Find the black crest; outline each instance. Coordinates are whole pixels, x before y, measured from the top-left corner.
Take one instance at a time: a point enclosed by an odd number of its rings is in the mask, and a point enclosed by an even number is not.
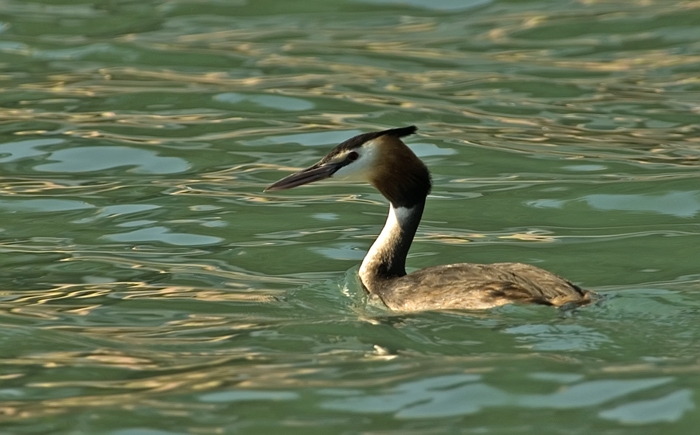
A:
[[[361,134],[353,137],[343,142],[334,148],[328,155],[334,155],[344,151],[351,150],[360,147],[365,143],[372,140],[385,135],[393,136],[398,138],[414,134],[417,130],[417,126],[407,126],[409,127],[404,127],[380,131]]]

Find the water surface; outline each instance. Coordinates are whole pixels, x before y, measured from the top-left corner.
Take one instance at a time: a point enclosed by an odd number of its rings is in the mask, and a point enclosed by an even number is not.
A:
[[[699,424],[700,208],[700,85],[700,8],[697,2],[639,1],[303,1],[45,1],[0,0],[0,237],[0,432],[18,434],[170,435],[224,433],[511,434],[515,433],[694,434]],[[564,313],[547,307],[509,306],[483,312],[395,314],[366,300],[356,276],[358,264],[382,225],[388,205],[376,191],[363,185],[317,185],[286,192],[261,193],[266,185],[319,159],[334,145],[358,133],[415,124],[420,132],[406,141],[431,168],[435,185],[409,259],[410,269],[452,262],[521,261],[543,267],[606,296],[602,304]]]

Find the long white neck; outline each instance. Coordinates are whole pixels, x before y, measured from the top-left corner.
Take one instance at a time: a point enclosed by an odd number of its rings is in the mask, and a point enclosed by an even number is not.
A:
[[[363,284],[370,293],[378,294],[383,283],[390,279],[406,275],[405,266],[407,255],[421,218],[424,207],[424,202],[420,202],[412,207],[396,207],[391,203],[385,226],[365,257],[359,271],[359,275]]]

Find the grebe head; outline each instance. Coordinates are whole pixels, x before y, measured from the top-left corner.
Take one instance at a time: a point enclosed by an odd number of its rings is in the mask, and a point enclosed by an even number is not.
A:
[[[269,186],[265,191],[272,191],[288,189],[328,178],[350,181],[367,181],[380,191],[396,207],[410,207],[425,200],[431,186],[430,176],[424,164],[399,138],[416,133],[416,126],[399,128],[362,134],[354,137],[338,145],[317,163],[308,168],[288,176]]]

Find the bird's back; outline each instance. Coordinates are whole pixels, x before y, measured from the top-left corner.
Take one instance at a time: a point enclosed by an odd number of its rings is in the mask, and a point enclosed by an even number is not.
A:
[[[558,306],[566,304],[583,305],[591,302],[593,294],[552,273],[530,265],[518,263],[472,264],[468,262],[430,267],[407,275],[387,280],[379,284],[373,293],[377,294],[390,309],[408,311],[447,309],[484,309],[512,303],[533,303]]]

